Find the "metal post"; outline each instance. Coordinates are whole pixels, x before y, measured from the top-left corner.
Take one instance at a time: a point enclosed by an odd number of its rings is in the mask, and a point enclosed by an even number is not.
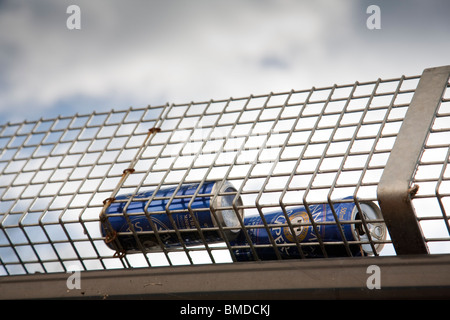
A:
[[[414,211],[411,200],[417,191],[418,186],[411,186],[411,182],[423,151],[423,147],[432,126],[435,114],[439,106],[450,75],[450,66],[444,66],[424,70],[390,155],[377,189],[377,197],[395,249],[398,254],[428,254],[428,249]]]

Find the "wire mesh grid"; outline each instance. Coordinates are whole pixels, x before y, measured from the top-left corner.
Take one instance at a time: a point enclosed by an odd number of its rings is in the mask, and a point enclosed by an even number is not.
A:
[[[442,97],[441,102],[430,130],[422,155],[418,164],[417,170],[413,178],[413,183],[419,187],[412,201],[415,208],[418,221],[429,249],[431,253],[450,253],[450,247],[449,237],[450,231],[449,216],[450,204],[450,169],[449,165],[450,153],[450,84],[448,84]]]
[[[212,263],[229,263],[243,260],[254,260],[317,257],[364,255],[396,255],[388,232],[383,231],[383,218],[354,214],[363,211],[364,204],[377,204],[377,186],[416,87],[421,76],[397,78],[245,97],[148,107],[18,123],[8,123],[0,127],[0,275],[61,272],[74,268],[85,270]],[[449,140],[450,128],[450,91],[447,87],[413,181],[420,187],[414,201],[418,219],[432,253],[450,253],[450,244],[448,214],[450,202]],[[346,204],[351,206],[352,216],[343,219]],[[112,221],[114,217],[124,222],[118,229]],[[236,222],[232,227],[219,222],[227,219]],[[304,213],[293,220],[289,214],[300,211]],[[331,227],[332,237],[320,232]],[[351,233],[366,237],[346,236],[351,225]],[[167,220],[165,226],[156,222],[163,217]],[[274,212],[281,218],[270,220]],[[183,226],[177,219],[189,220]],[[213,222],[204,222],[205,215]],[[177,202],[181,207],[172,207]]]

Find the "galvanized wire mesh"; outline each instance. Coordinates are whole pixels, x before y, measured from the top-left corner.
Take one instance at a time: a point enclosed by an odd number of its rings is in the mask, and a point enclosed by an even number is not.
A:
[[[443,96],[433,124],[431,128],[420,160],[413,181],[419,188],[413,200],[413,204],[416,210],[416,214],[430,252],[435,253],[450,253],[450,226],[449,222],[450,204],[450,169],[449,165],[450,153],[450,84],[448,84]]]
[[[300,206],[310,207],[316,204],[339,204],[345,197],[377,203],[377,186],[416,87],[421,76],[404,77],[295,91],[228,99],[140,108],[6,124],[0,127],[0,275],[7,275],[41,272],[62,272],[75,267],[82,270],[234,262],[236,245],[228,239],[217,243],[202,242],[194,246],[169,247],[160,241],[157,250],[148,251],[141,245],[137,245],[137,253],[123,255],[106,244],[100,226],[100,213],[115,201],[116,195],[129,194],[130,202],[144,191],[211,181],[228,181],[236,188],[232,195],[242,198],[242,204],[234,205],[231,210],[243,210],[245,216],[256,216]],[[450,244],[448,215],[450,203],[449,139],[450,129],[449,91],[447,87],[414,179],[419,188],[414,204],[431,253],[450,253]],[[383,244],[385,248],[374,255],[395,255],[389,234],[386,239],[370,239],[365,242],[372,246]],[[344,239],[336,243],[346,247],[363,242]],[[319,238],[315,244],[327,256],[323,241]],[[255,245],[251,242],[240,246],[255,251]],[[274,227],[263,223],[260,227],[270,231]],[[304,244],[293,242],[301,253]],[[195,232],[202,233],[203,227],[196,224]],[[207,229],[223,232],[221,227],[214,226]],[[127,232],[135,236],[138,231],[132,228]],[[332,223],[339,225],[349,223],[337,220]],[[367,226],[368,222],[363,219],[357,223]],[[152,230],[155,235],[162,235],[161,230]],[[181,235],[185,230],[170,231]],[[317,227],[312,220],[307,227]],[[240,229],[246,228],[240,220]],[[288,225],[291,231],[297,225]],[[270,245],[279,248],[273,240]],[[349,249],[344,255],[353,255]]]

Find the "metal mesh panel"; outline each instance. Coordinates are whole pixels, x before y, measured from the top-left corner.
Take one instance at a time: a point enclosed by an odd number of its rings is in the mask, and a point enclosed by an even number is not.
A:
[[[365,200],[377,204],[377,186],[420,77],[413,76],[321,88],[211,101],[140,108],[19,123],[9,123],[0,127],[0,249],[1,275],[47,272],[62,272],[74,267],[86,270],[190,264],[236,262],[236,250],[248,250],[252,259],[262,259],[257,250],[272,246],[276,259],[282,259],[283,247],[297,250],[300,259],[306,256],[305,249],[312,247],[323,256],[329,256],[330,248],[344,247],[343,256],[354,256],[351,246],[369,245],[375,255],[396,255],[389,236],[385,238],[349,239],[342,237],[346,225],[358,225],[363,234],[373,223],[384,224],[382,219],[372,220],[359,216],[343,222],[336,209],[332,210],[334,221],[314,221],[314,205],[328,205],[332,208],[344,203],[353,203],[358,209]],[[157,200],[154,195],[141,196],[148,190],[180,189],[187,184],[206,185],[209,181],[230,182],[235,189],[205,194],[211,199],[228,196],[242,199],[242,204],[234,200],[228,210],[243,211],[245,217],[264,217],[271,212],[279,211],[286,217],[289,210],[303,205],[310,221],[286,221],[282,227],[293,235],[299,230],[317,230],[326,225],[334,225],[341,238],[332,242],[319,236],[306,245],[297,239],[289,244],[280,244],[272,234],[267,244],[258,244],[245,237],[246,242],[236,243],[224,235],[228,228],[219,225],[203,226],[194,214],[203,211],[189,207],[181,211],[195,220],[190,230],[173,226],[166,231],[156,227],[146,233],[156,237],[157,248],[149,251],[140,239],[138,226],[130,222],[134,213],[126,209],[136,202],[146,204],[140,212],[153,224],[147,207]],[[450,253],[450,244],[448,215],[450,202],[449,147],[449,91],[448,86],[413,181],[420,187],[413,203],[431,253]],[[101,213],[120,202],[125,206],[122,214],[128,222],[127,230],[118,230],[114,235],[101,233]],[[136,251],[126,254],[105,242],[114,242],[121,233],[135,239]],[[266,222],[250,227],[238,218],[240,231],[263,229],[270,233],[281,226]],[[224,240],[210,243],[205,234],[210,231],[219,233]],[[168,246],[163,239],[167,234],[179,240],[179,246]],[[184,235],[197,233],[199,241],[195,246],[189,244]],[[161,213],[173,220],[174,214],[167,205]],[[171,203],[182,196],[171,194],[165,200]],[[198,188],[191,200],[203,192]],[[217,218],[220,210],[210,213]],[[126,200],[118,199],[128,193]]]
[[[441,100],[441,104],[436,115],[427,140],[416,172],[412,181],[419,187],[413,201],[417,217],[429,249],[433,253],[450,253],[450,227],[449,223],[450,203],[450,169],[449,165],[450,153],[450,84],[448,84]]]

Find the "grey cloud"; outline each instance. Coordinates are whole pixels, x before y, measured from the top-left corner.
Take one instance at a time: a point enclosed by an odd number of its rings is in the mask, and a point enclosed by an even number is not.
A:
[[[3,1],[0,16],[0,64],[2,71],[0,78],[0,116],[20,118],[29,107],[34,107],[27,115],[33,117],[50,114],[99,111],[105,108],[125,108],[130,105],[181,102],[263,93],[343,82],[372,79],[388,74],[393,75],[419,70],[424,65],[444,62],[443,54],[434,53],[433,58],[420,57],[425,53],[412,52],[408,59],[398,64],[398,55],[402,55],[413,38],[393,50],[403,17],[392,26],[395,14],[405,12],[383,1],[382,12],[382,30],[372,32],[365,27],[366,14],[364,5],[350,1],[190,1],[75,1],[81,8],[82,30],[71,31],[66,28],[66,7],[74,1],[43,0],[38,2],[20,1]],[[435,25],[449,25],[440,13]],[[437,41],[431,36],[427,41],[436,46]]]

